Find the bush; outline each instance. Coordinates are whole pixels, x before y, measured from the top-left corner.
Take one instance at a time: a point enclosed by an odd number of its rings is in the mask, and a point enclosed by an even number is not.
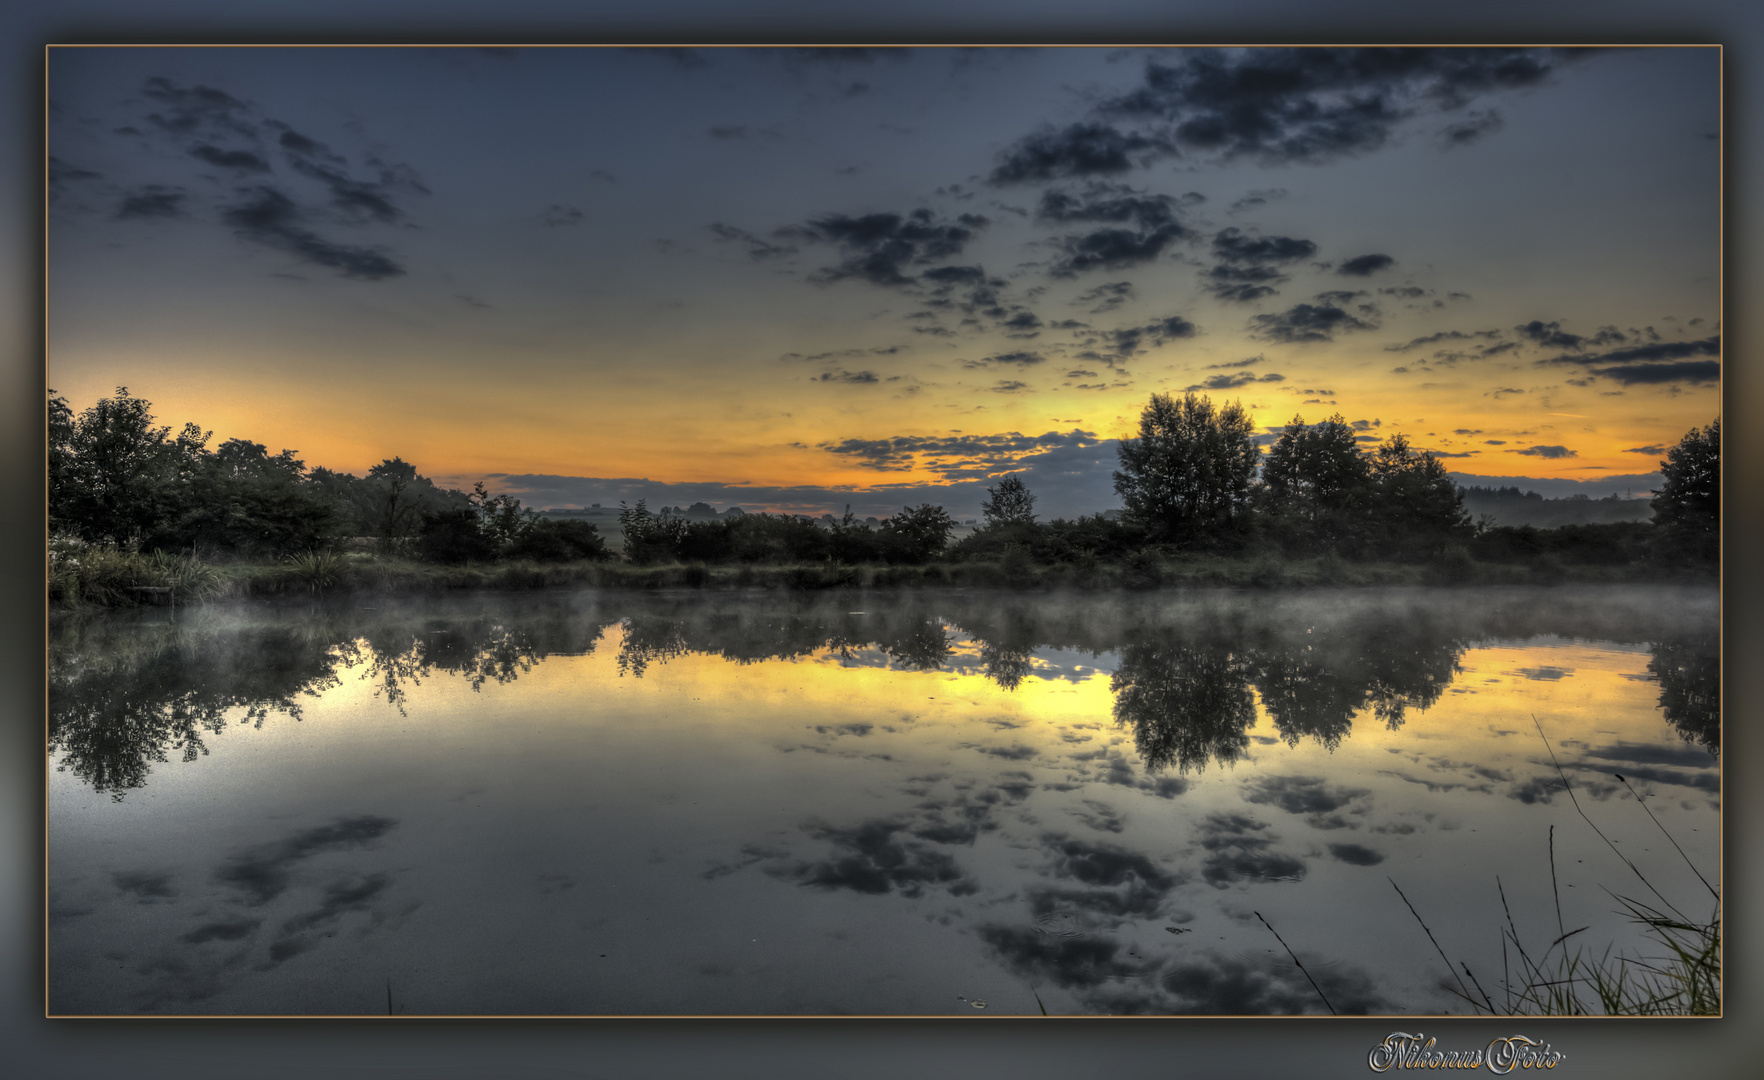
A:
[[[560,562],[586,559],[601,560],[611,556],[604,539],[593,524],[581,520],[540,518],[533,521],[515,537],[508,550],[511,557],[532,559],[541,562]]]
[[[475,508],[467,507],[427,513],[423,516],[421,530],[416,542],[417,554],[426,560],[450,564],[493,560],[498,554],[496,540],[481,528],[480,517]]]

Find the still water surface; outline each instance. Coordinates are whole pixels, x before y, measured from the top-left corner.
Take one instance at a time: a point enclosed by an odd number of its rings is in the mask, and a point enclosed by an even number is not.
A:
[[[1706,916],[1707,892],[1613,773],[1622,773],[1707,878],[1719,885],[1718,601],[1713,589],[1534,590],[1185,593],[1066,598],[973,592],[858,594],[570,594],[278,604],[60,618],[51,626],[48,921],[50,1011],[59,1014],[675,1014],[1321,1013],[1425,1014],[1468,1010],[1441,985],[1447,969],[1391,884],[1398,883],[1450,955],[1501,997],[1500,880],[1521,936],[1539,952],[1556,935],[1549,830],[1563,914],[1597,950],[1647,953],[1603,889],[1653,899],[1572,807],[1538,726],[1588,814],[1672,902]],[[1262,920],[1304,961],[1315,989]]]

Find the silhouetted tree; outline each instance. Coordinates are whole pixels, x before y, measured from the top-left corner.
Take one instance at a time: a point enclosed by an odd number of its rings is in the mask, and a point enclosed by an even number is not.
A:
[[[1215,410],[1209,398],[1190,393],[1179,400],[1155,393],[1142,413],[1138,438],[1122,440],[1118,453],[1122,469],[1114,474],[1114,488],[1123,500],[1128,517],[1159,539],[1205,544],[1221,541],[1237,530],[1247,509],[1259,451],[1253,441],[1250,417],[1237,402]]]
[[[1020,476],[1013,475],[1002,478],[997,485],[987,488],[988,497],[981,505],[986,526],[1028,525],[1035,522],[1034,504],[1036,499]]]
[[[1382,534],[1386,554],[1429,555],[1442,551],[1450,542],[1470,539],[1475,530],[1463,506],[1462,491],[1452,482],[1444,465],[1432,454],[1414,451],[1404,435],[1398,434],[1387,439],[1371,456],[1370,467],[1374,495],[1370,507],[1373,523]]]
[[[1370,464],[1358,445],[1354,429],[1338,414],[1315,425],[1306,426],[1302,417],[1295,417],[1269,449],[1262,466],[1263,493],[1274,531],[1290,548],[1331,550],[1343,553],[1357,550],[1365,532],[1365,520],[1372,494]]]
[[[1720,422],[1718,418],[1705,428],[1693,429],[1671,450],[1660,466],[1665,480],[1653,499],[1654,523],[1661,531],[1668,555],[1712,562],[1720,557]]]
[[[621,502],[619,516],[625,556],[628,561],[638,564],[656,563],[679,557],[682,539],[687,535],[688,522],[665,509],[660,515],[647,510],[646,500],[639,499],[633,508]]]
[[[88,541],[148,544],[165,541],[168,522],[189,503],[191,486],[204,465],[204,447],[209,435],[190,424],[173,440],[168,426],[156,426],[148,401],[129,395],[126,387],[118,387],[115,397],[102,399],[75,418],[61,399],[49,400],[50,463],[51,467],[50,518]]]
[[[887,553],[891,561],[921,563],[930,561],[942,553],[954,528],[954,521],[942,507],[925,504],[918,507],[905,506],[900,512],[884,521],[880,530],[889,542]]]

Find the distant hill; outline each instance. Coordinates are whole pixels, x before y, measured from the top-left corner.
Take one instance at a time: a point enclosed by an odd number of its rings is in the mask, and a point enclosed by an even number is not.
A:
[[[1652,499],[1627,499],[1615,496],[1594,500],[1583,494],[1550,500],[1533,491],[1522,491],[1516,487],[1495,488],[1472,486],[1465,488],[1464,506],[1474,520],[1489,515],[1495,525],[1551,528],[1568,525],[1650,521],[1652,517]]]

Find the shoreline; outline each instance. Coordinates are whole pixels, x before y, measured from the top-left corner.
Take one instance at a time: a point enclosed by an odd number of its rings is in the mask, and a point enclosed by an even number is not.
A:
[[[137,585],[113,592],[108,602],[50,597],[50,611],[139,608],[274,596],[411,595],[461,593],[499,593],[578,588],[641,592],[660,590],[797,592],[808,593],[841,589],[892,590],[979,588],[1032,594],[1055,592],[1128,593],[1167,588],[1231,588],[1262,592],[1394,586],[1494,587],[1580,585],[1720,585],[1714,568],[1669,568],[1652,565],[1573,565],[1545,559],[1516,564],[1447,559],[1429,563],[1355,562],[1326,557],[1310,559],[1240,558],[1196,554],[1108,563],[1041,565],[1011,560],[944,562],[915,565],[770,564],[724,565],[677,563],[643,566],[587,560],[559,563],[520,561],[448,566],[384,556],[348,555],[321,574],[291,562],[213,564],[200,590]]]

